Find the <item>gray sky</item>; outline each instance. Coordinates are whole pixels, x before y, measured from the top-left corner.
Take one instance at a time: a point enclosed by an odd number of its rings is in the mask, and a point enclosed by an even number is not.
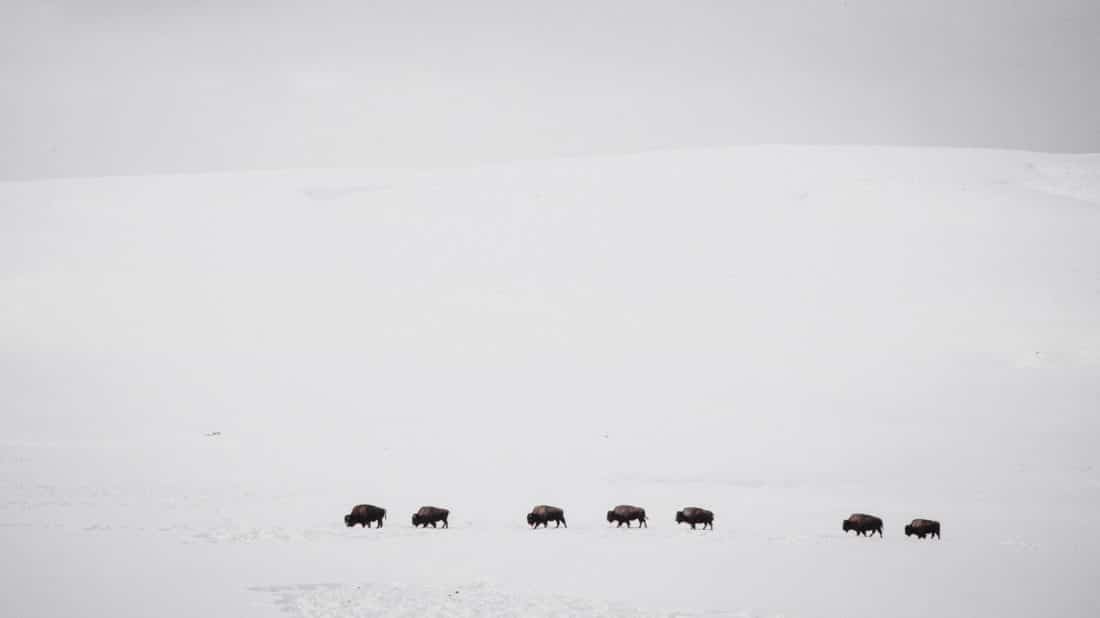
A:
[[[843,1],[617,2],[399,1],[352,1],[6,0],[0,23],[0,179],[289,167],[462,165],[488,161],[704,145],[768,143],[947,145],[1081,152],[1100,152],[1100,2],[1095,0]]]

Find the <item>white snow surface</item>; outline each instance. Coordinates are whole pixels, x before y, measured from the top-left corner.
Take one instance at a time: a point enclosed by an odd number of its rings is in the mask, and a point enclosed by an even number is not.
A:
[[[0,536],[3,616],[562,616],[1011,617],[1099,615],[1100,492],[1100,158],[1023,152],[852,147],[752,147],[570,159],[437,171],[350,170],[57,180],[0,184]],[[884,517],[884,539],[845,536],[840,521],[857,510]],[[603,513],[621,502],[647,508],[649,529],[611,529]],[[341,518],[358,502],[389,509],[383,529],[346,529]],[[564,507],[569,528],[531,531],[523,516],[540,502]],[[415,530],[408,517],[425,503],[452,509],[451,528]],[[716,511],[714,532],[674,524],[674,511],[691,504]],[[914,516],[941,520],[943,540],[907,539],[901,529]]]

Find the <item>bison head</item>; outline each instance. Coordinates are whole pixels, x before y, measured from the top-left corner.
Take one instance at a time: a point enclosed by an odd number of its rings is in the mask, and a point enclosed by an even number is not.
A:
[[[904,529],[905,534],[907,537],[912,535],[913,533],[913,526],[911,525],[906,525]]]
[[[419,525],[421,524],[421,520],[420,519],[419,514],[414,513],[412,516],[412,524],[414,527]]]
[[[851,522],[847,519],[843,521],[843,526],[842,524],[843,531],[847,532],[851,530],[852,529]]]
[[[345,515],[344,519],[346,527],[351,527],[354,525],[352,521],[352,517],[349,513],[349,515]]]
[[[685,521],[684,515],[683,511],[677,511],[676,514],[676,523],[681,523]]]
[[[530,525],[535,525],[537,521],[535,515],[532,511],[532,513],[528,513],[526,517],[527,523]]]
[[[613,523],[616,519],[616,518],[614,510],[609,510],[607,513],[606,518],[608,523]]]

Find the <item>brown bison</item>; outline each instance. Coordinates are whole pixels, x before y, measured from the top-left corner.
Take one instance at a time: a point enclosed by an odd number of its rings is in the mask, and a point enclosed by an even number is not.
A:
[[[626,505],[620,505],[607,512],[607,519],[608,523],[617,523],[617,527],[621,527],[624,522],[629,529],[631,520],[638,520],[640,527],[644,526],[648,528],[646,514],[644,509],[636,506]]]
[[[364,527],[371,527],[371,522],[377,522],[377,528],[383,527],[383,521],[386,515],[386,510],[377,506],[366,504],[356,505],[352,510],[351,513],[345,516],[344,520],[347,527],[353,527],[354,525],[359,524]]]
[[[872,536],[877,531],[882,538],[883,520],[875,516],[859,513],[851,515],[848,519],[844,520],[842,528],[846,532],[855,530],[857,535]]]
[[[692,530],[694,530],[697,524],[702,524],[705,530],[708,526],[713,530],[713,524],[714,514],[709,510],[697,507],[687,507],[676,513],[676,524],[689,523]]]
[[[567,526],[563,510],[557,507],[544,505],[534,506],[531,512],[527,516],[527,523],[537,529],[540,523],[545,529],[549,521],[556,521],[556,527]]]
[[[940,523],[937,521],[917,518],[913,520],[910,524],[905,526],[905,535],[908,536],[916,535],[919,539],[923,539],[930,535],[936,538],[940,538]]]
[[[421,526],[426,528],[429,524],[435,529],[437,526],[437,522],[442,522],[444,528],[449,528],[448,524],[449,510],[430,506],[423,506],[417,512],[412,515],[412,524],[414,527]]]

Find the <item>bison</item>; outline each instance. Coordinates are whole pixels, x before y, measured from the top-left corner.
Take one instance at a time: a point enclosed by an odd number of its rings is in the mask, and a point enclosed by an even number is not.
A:
[[[930,535],[936,538],[940,538],[940,523],[937,521],[917,518],[913,520],[910,524],[905,526],[904,530],[906,537],[916,535],[919,539],[923,539]]]
[[[676,524],[685,523],[690,524],[691,529],[695,529],[697,524],[702,524],[705,530],[708,526],[713,530],[713,523],[714,515],[712,511],[697,507],[687,507],[682,510],[676,512]]]
[[[848,519],[844,520],[842,528],[846,532],[855,530],[857,535],[872,536],[877,531],[882,538],[883,520],[875,516],[859,513],[851,515]]]
[[[448,522],[449,510],[430,506],[423,506],[417,512],[412,515],[412,524],[414,527],[421,526],[426,528],[429,524],[435,529],[437,526],[437,522],[442,522],[444,528],[449,528]]]
[[[636,506],[626,505],[620,505],[607,512],[607,519],[608,523],[617,523],[617,527],[621,527],[624,522],[629,529],[631,520],[638,520],[640,527],[644,526],[648,528],[646,514],[644,509]]]
[[[557,507],[545,505],[534,506],[531,512],[527,516],[527,523],[536,529],[540,524],[546,529],[549,521],[556,521],[556,527],[567,526],[563,510]]]
[[[377,522],[377,528],[383,527],[383,521],[386,515],[386,510],[377,506],[366,504],[356,505],[352,510],[351,513],[345,516],[344,520],[347,527],[352,527],[357,524],[359,524],[364,527],[371,527],[371,522]]]

